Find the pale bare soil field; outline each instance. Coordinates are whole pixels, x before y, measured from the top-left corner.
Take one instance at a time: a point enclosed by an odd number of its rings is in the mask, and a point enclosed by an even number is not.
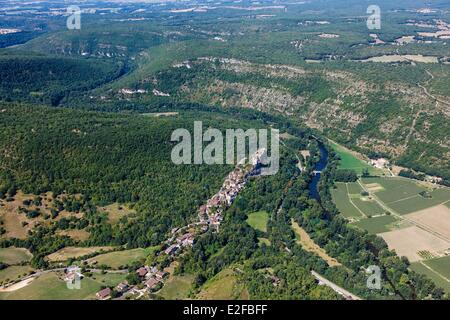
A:
[[[419,252],[427,251],[431,253],[431,255],[436,256],[442,255],[444,251],[450,248],[450,243],[437,237],[430,233],[415,226],[411,226],[403,229],[391,231],[378,234],[384,239],[388,245],[389,249],[395,250],[396,253],[400,256],[405,256],[412,262],[419,261],[423,259],[419,253]]]
[[[444,205],[440,205],[433,207],[429,208],[409,214],[405,215],[405,217],[421,224],[446,237],[450,239],[450,208]]]

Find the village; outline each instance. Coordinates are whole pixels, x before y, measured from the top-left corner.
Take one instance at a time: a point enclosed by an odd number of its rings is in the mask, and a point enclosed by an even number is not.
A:
[[[196,237],[210,230],[214,232],[219,232],[219,227],[223,220],[223,213],[233,203],[240,191],[244,188],[250,177],[260,174],[261,160],[267,150],[259,149],[255,154],[250,157],[248,163],[240,162],[233,171],[229,173],[219,191],[214,195],[203,205],[198,210],[198,221],[189,224],[180,228],[175,228],[171,230],[171,236],[163,243],[162,250],[156,254],[159,256],[164,255],[170,258],[172,262],[176,260],[176,257],[181,255],[185,249],[193,246]],[[139,299],[147,293],[150,294],[157,292],[162,288],[169,273],[158,267],[145,265],[134,271],[139,278],[141,284],[135,285],[131,285],[126,281],[120,283],[113,289],[107,287],[96,293],[96,299],[101,300],[117,299],[120,300],[133,296],[134,299]],[[80,279],[83,277],[79,268],[69,267],[66,271],[66,282],[74,284],[76,279]]]

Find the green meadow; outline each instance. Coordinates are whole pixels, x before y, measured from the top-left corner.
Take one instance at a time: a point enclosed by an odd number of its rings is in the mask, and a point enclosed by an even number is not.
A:
[[[21,248],[10,247],[8,248],[0,248],[0,262],[7,263],[5,264],[11,265],[18,264],[22,262],[27,262],[31,260],[32,256],[32,255],[27,249]]]
[[[194,280],[194,275],[180,275],[178,276],[173,276],[168,280],[165,283],[162,289],[157,294],[167,300],[175,300],[186,299],[188,296]]]
[[[369,218],[363,219],[352,224],[362,229],[366,230],[371,234],[376,234],[391,231],[388,227],[388,225],[398,220],[394,217],[390,216],[379,216],[381,217]]]
[[[269,218],[269,216],[267,212],[263,211],[258,211],[260,212],[255,212],[248,215],[247,223],[253,228],[260,231],[265,232],[267,232],[267,225]]]
[[[334,151],[339,155],[340,159],[339,168],[342,169],[349,169],[353,170],[357,172],[357,174],[361,175],[364,169],[368,169],[371,175],[381,175],[382,171],[371,166],[366,161],[362,160],[355,156],[352,152],[341,146],[331,141],[331,145]]]
[[[97,261],[97,265],[105,265],[111,268],[116,269],[128,265],[132,263],[146,258],[155,248],[151,247],[147,249],[139,248],[121,251],[116,251],[98,255],[88,260],[88,262]]]

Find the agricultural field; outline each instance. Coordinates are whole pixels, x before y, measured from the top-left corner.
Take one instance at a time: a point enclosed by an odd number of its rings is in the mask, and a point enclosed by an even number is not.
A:
[[[385,211],[378,203],[373,200],[368,198],[369,197],[363,197],[359,198],[354,198],[351,200],[357,208],[358,208],[368,217],[383,215]]]
[[[443,204],[450,200],[450,188],[443,187],[435,188],[427,187],[423,184],[407,178],[395,177],[397,178],[362,178],[362,181],[368,191],[372,192],[385,204],[399,214],[406,214]]]
[[[236,274],[232,269],[228,268],[223,270],[216,275],[205,283],[196,298],[202,300],[224,300],[235,299],[244,300],[248,299],[248,295],[247,291],[244,286],[240,283]]]
[[[258,211],[260,212],[255,212],[248,215],[247,223],[253,228],[262,232],[267,232],[267,225],[269,218],[269,216],[267,212],[263,211]]]
[[[109,251],[113,249],[113,247],[107,246],[101,247],[66,247],[59,250],[47,256],[48,261],[53,262],[59,262],[66,261],[69,259],[75,259],[79,257],[94,253],[102,253],[106,251]]]
[[[449,243],[446,241],[422,229],[415,226],[412,226],[401,229],[378,234],[387,242],[389,248],[396,251],[399,256],[405,256],[412,262],[423,260],[425,254],[432,256],[437,256],[442,255],[445,251],[449,249]]]
[[[442,257],[424,261],[425,264],[431,268],[450,281],[450,256],[444,256],[446,257]]]
[[[392,216],[386,215],[384,216],[376,217],[372,218],[368,218],[360,220],[352,224],[362,229],[366,230],[371,234],[376,234],[390,231],[389,225],[393,224],[394,223],[399,220]]]
[[[121,251],[116,251],[98,255],[85,261],[89,264],[92,264],[95,260],[97,265],[105,265],[113,269],[117,269],[121,267],[125,266],[137,261],[145,259],[151,252],[155,248],[151,247],[145,249],[139,248]]]
[[[357,218],[363,216],[361,212],[350,202],[349,193],[348,194],[347,184],[343,183],[336,183],[336,189],[332,189],[331,191],[334,202],[339,211],[344,217],[349,218]]]
[[[449,280],[444,278],[441,274],[437,273],[434,269],[432,269],[427,265],[424,264],[424,262],[415,262],[410,265],[411,269],[416,272],[424,275],[433,281],[437,286],[442,288],[448,293],[450,293],[450,282]]]
[[[7,263],[5,264],[12,265],[19,264],[23,262],[27,262],[31,260],[32,256],[32,255],[27,249],[21,248],[10,247],[8,248],[0,248],[0,262]]]
[[[171,276],[165,283],[162,289],[157,294],[167,300],[179,300],[188,298],[194,279],[194,275],[189,275],[185,275]]]
[[[450,239],[450,210],[447,206],[439,205],[409,214],[403,216],[408,219],[418,223]]]

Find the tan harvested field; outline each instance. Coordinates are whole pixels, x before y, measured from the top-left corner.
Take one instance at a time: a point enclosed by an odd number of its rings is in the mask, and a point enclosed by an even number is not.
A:
[[[365,60],[361,60],[359,61],[366,62],[368,61],[373,62],[390,63],[395,62],[403,62],[412,61],[422,63],[437,63],[439,62],[438,58],[433,56],[413,55],[384,55],[382,56],[378,56],[369,58]]]
[[[439,255],[441,254],[450,247],[450,243],[437,237],[430,233],[415,226],[378,234],[387,242],[389,248],[396,251],[399,256],[405,256],[412,262],[419,261],[423,259],[419,254],[420,251],[428,251],[433,255]]]
[[[292,219],[292,227],[297,237],[297,243],[303,247],[307,251],[315,253],[328,263],[329,266],[337,266],[341,265],[337,260],[328,255],[324,249],[319,246],[313,241],[305,230],[298,225],[299,224]]]
[[[96,253],[101,253],[109,251],[113,249],[113,247],[103,246],[105,247],[69,247],[63,248],[47,256],[47,259],[52,262],[58,262],[65,261],[71,258],[76,258],[84,256],[89,254]]]
[[[444,205],[440,205],[405,215],[405,217],[423,225],[440,234],[450,239],[450,208]]]

